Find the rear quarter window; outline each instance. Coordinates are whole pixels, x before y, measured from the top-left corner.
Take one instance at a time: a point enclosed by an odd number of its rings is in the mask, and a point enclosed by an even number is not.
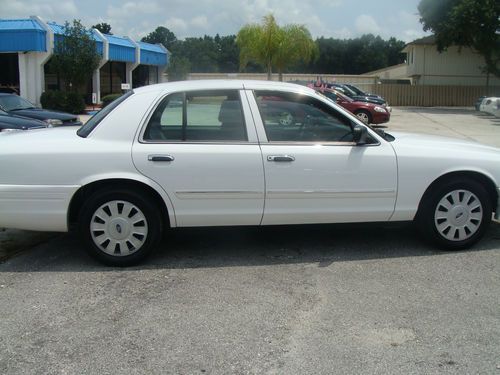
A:
[[[134,94],[134,90],[132,90],[121,96],[102,109],[93,116],[77,131],[77,135],[85,139],[98,125],[101,121],[119,105],[128,98]]]

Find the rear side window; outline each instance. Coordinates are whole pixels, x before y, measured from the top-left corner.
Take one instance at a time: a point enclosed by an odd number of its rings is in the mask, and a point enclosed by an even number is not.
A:
[[[120,104],[133,94],[133,89],[125,94],[116,99],[98,112],[92,117],[77,131],[77,135],[81,137],[86,138],[105,117],[111,112]]]
[[[178,142],[243,141],[247,140],[246,128],[239,94],[238,90],[218,90],[216,91],[202,91],[177,93],[166,96],[154,111],[148,124],[143,137],[144,141],[161,142]]]

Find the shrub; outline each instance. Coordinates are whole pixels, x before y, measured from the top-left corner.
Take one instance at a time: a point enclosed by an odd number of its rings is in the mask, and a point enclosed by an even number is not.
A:
[[[66,95],[65,100],[64,111],[74,114],[79,114],[84,112],[86,106],[84,101],[84,97],[80,94],[76,92],[67,92]]]
[[[102,108],[103,108],[109,104],[113,101],[123,95],[121,94],[110,94],[105,96],[101,99],[102,101]]]
[[[82,113],[85,109],[85,104],[83,96],[80,93],[73,92],[49,91],[45,91],[41,96],[40,101],[43,108],[48,109],[62,111],[71,113],[78,114]]]
[[[40,100],[43,108],[63,111],[65,107],[64,105],[65,101],[64,97],[65,95],[63,92],[59,91],[47,91],[43,93],[42,94]]]

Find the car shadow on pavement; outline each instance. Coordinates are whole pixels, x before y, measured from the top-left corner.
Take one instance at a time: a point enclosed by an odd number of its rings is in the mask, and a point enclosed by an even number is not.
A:
[[[417,112],[421,114],[466,114],[468,115],[476,113],[482,113],[477,111],[472,107],[399,107],[400,110],[404,111]]]
[[[48,243],[36,247],[0,265],[0,272],[97,272],[126,270],[208,268],[299,264],[315,264],[319,267],[326,267],[335,262],[340,262],[403,257],[434,256],[491,250],[500,248],[500,224],[493,222],[484,239],[472,249],[452,253],[438,250],[421,240],[412,225],[393,226],[368,224],[316,225],[253,227],[189,228],[170,230],[157,250],[140,265],[123,269],[103,266],[86,254],[78,237],[74,234],[62,234]]]
[[[488,120],[494,125],[500,125],[500,118],[496,117],[493,115],[483,112],[475,112],[474,115],[476,117],[484,120]]]

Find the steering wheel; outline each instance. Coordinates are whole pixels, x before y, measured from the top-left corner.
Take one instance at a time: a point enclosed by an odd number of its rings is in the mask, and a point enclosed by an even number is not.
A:
[[[307,129],[308,130],[312,125],[312,119],[310,115],[305,115],[303,121],[300,126],[299,129],[299,138],[301,141],[303,137]]]

